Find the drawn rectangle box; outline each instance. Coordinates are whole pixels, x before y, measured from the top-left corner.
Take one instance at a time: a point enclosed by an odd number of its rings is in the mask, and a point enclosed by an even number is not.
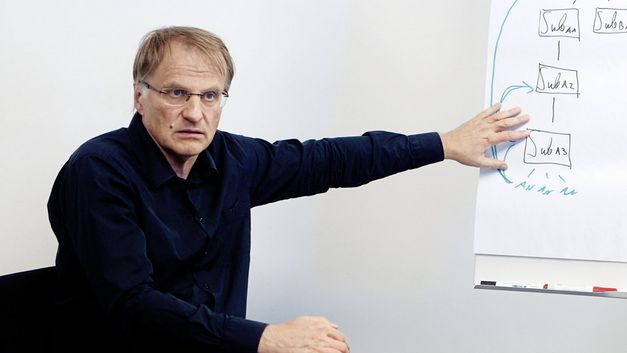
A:
[[[579,10],[572,8],[567,9],[542,9],[540,13],[540,18],[538,32],[541,37],[563,37],[580,39]]]
[[[524,163],[529,164],[549,164],[566,166],[570,168],[572,164],[570,156],[571,152],[571,134],[529,129],[530,134],[525,141]]]
[[[594,33],[603,34],[616,34],[627,33],[627,9],[605,8],[596,8],[593,30]]]
[[[535,91],[539,93],[556,94],[562,94],[575,95],[579,96],[579,83],[577,70],[562,68],[541,64],[539,64],[539,71]]]

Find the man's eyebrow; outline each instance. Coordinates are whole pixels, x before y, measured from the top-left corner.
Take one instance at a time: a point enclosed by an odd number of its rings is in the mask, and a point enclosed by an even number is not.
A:
[[[170,81],[172,82],[165,81],[162,88],[174,88],[183,89],[187,91],[191,90],[184,85],[182,85],[175,81]],[[208,92],[210,91],[221,92],[224,90],[216,86],[209,86],[211,87],[201,90],[199,91],[202,92]]]
[[[173,81],[167,81],[167,80],[162,83],[163,88],[184,88],[184,85],[177,83],[179,82]]]

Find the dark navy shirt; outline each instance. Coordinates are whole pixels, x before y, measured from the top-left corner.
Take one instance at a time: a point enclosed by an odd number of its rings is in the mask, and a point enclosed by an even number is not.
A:
[[[265,324],[245,319],[249,268],[251,208],[279,200],[325,192],[332,187],[353,187],[399,172],[443,160],[443,148],[437,132],[408,136],[386,132],[370,132],[360,136],[306,141],[288,140],[271,143],[261,140],[218,131],[209,147],[199,155],[186,181],[178,177],[144,127],[137,113],[128,127],[107,133],[84,143],[63,166],[54,184],[48,204],[50,222],[59,243],[56,264],[59,276],[65,284],[63,297],[70,300],[80,297],[92,297],[108,318],[127,335],[146,335],[176,342],[190,342],[212,351],[231,350],[255,353]]]

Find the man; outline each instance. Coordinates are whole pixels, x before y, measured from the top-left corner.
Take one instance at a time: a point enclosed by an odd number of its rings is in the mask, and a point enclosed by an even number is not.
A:
[[[105,323],[101,339],[114,347],[154,347],[218,352],[227,351],[272,353],[277,352],[349,352],[348,341],[336,325],[321,317],[301,317],[285,323],[270,325],[245,319],[250,245],[250,208],[274,201],[324,192],[331,187],[357,186],[392,174],[450,158],[471,166],[506,169],[505,163],[485,157],[486,150],[494,144],[526,137],[528,132],[508,130],[528,121],[528,116],[520,116],[520,108],[499,113],[500,105],[495,105],[449,133],[431,133],[408,136],[384,132],[370,132],[362,136],[302,142],[290,140],[271,143],[216,130],[234,72],[232,60],[225,45],[215,35],[196,28],[170,27],[147,33],[140,46],[133,67],[135,115],[128,128],[113,131],[86,142],[70,158],[57,176],[48,205],[50,221],[59,243],[56,266],[64,287],[60,297],[65,305],[76,303],[97,309],[89,314]]]

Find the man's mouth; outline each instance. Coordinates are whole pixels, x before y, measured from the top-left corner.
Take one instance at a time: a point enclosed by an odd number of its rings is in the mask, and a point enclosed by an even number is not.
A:
[[[195,136],[200,135],[204,135],[204,132],[200,130],[190,129],[182,129],[184,130],[179,130],[177,133],[185,135]]]

